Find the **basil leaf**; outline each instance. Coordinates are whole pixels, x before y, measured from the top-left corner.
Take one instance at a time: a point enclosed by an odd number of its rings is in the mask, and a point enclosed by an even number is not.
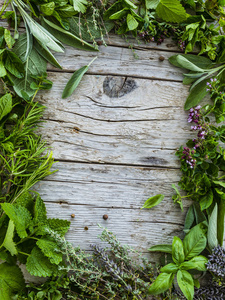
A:
[[[169,289],[172,285],[172,282],[174,278],[174,274],[170,273],[171,274],[165,273],[161,273],[156,279],[150,287],[148,291],[150,293],[148,294],[155,295],[160,294],[164,292]]]
[[[159,195],[156,195],[152,197],[151,197],[147,200],[146,201],[143,206],[142,209],[145,208],[151,208],[157,205],[163,200],[165,196],[161,194],[157,194]]]
[[[178,266],[176,264],[172,263],[171,263],[169,264],[168,264],[160,269],[160,272],[165,273],[171,273],[175,274],[178,270]]]
[[[148,249],[151,252],[162,252],[172,254],[172,245],[166,244],[160,244],[162,245],[158,245],[152,246],[152,247]]]
[[[183,244],[180,238],[175,236],[173,239],[172,248],[172,255],[173,261],[177,264],[179,264],[183,262],[185,258],[184,253]]]
[[[191,259],[191,260],[183,262],[180,266],[180,268],[184,270],[195,269],[199,271],[207,271],[206,264],[208,261],[209,260],[205,257],[200,255],[201,256],[196,256]]]
[[[192,277],[187,271],[183,270],[179,270],[177,274],[177,281],[180,288],[184,295],[187,299],[188,300],[192,300],[194,296],[194,282]]]

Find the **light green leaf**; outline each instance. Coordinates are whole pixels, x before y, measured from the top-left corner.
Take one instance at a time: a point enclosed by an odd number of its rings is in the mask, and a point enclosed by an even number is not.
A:
[[[1,59],[0,60],[0,77],[3,77],[7,75],[7,72],[3,63]]]
[[[149,9],[156,9],[160,1],[161,0],[145,0],[146,8]]]
[[[166,291],[172,286],[172,282],[174,278],[174,274],[173,273],[167,274],[169,273],[161,273],[156,279],[150,287],[148,291],[150,295],[155,295],[160,294]]]
[[[38,240],[36,244],[41,250],[44,255],[49,258],[50,262],[57,265],[62,261],[62,253],[61,253],[58,251],[59,249],[56,242],[53,240],[48,239],[50,238],[42,238]]]
[[[123,3],[124,1],[125,6],[131,9],[137,9],[138,8],[134,3],[129,0],[122,0]]]
[[[168,22],[179,23],[185,21],[187,17],[186,11],[185,10],[181,4],[179,0],[160,0],[159,4],[157,5],[156,12],[159,18],[160,18]]]
[[[219,181],[213,181],[213,183],[222,187],[225,188],[225,182]]]
[[[210,207],[213,201],[213,193],[211,189],[210,189],[208,193],[202,197],[201,196],[200,201],[199,203],[201,208],[201,212],[202,211]]]
[[[56,270],[56,265],[52,265],[48,258],[45,256],[44,255],[38,247],[34,247],[31,252],[27,260],[26,267],[27,271],[32,275],[42,277],[47,277],[53,275]]]
[[[42,18],[42,25],[51,33],[61,41],[61,42],[73,47],[76,48],[84,50],[93,51],[99,51],[95,47],[82,40],[68,31],[67,31],[50,21],[45,18]]]
[[[130,31],[135,30],[138,26],[139,24],[134,17],[130,14],[128,14],[127,17],[127,25]]]
[[[16,245],[13,240],[14,234],[14,228],[15,228],[14,224],[12,220],[9,220],[9,222],[5,238],[1,247],[5,247],[10,253],[13,257],[13,255],[17,255],[18,251],[17,253]]]
[[[72,94],[77,87],[81,80],[83,76],[88,70],[91,63],[97,58],[96,56],[89,64],[89,65],[85,66],[82,67],[75,72],[74,73],[66,85],[66,86],[63,91],[62,96],[63,100],[64,99],[72,95]]]
[[[176,59],[178,64],[183,68],[187,69],[191,71],[197,72],[204,73],[204,69],[201,68],[196,65],[189,60],[183,55],[177,55]]]
[[[170,263],[166,265],[160,269],[160,272],[165,273],[169,273],[167,274],[171,273],[175,274],[178,270],[178,266],[177,265],[173,263]]]
[[[208,231],[207,236],[209,249],[212,251],[214,248],[218,246],[217,231],[217,225],[218,211],[218,207],[217,203],[216,203],[214,208],[209,219]]]
[[[50,16],[53,14],[55,7],[55,2],[52,1],[52,2],[47,3],[40,5],[40,9],[45,15]]]
[[[188,260],[198,255],[205,249],[207,241],[204,230],[204,225],[201,223],[192,228],[188,234],[185,237],[183,241],[185,259]]]
[[[177,274],[177,281],[180,288],[182,292],[187,299],[188,300],[193,300],[194,294],[194,282],[192,277],[187,271],[183,270],[179,270]]]
[[[191,259],[191,260],[183,262],[180,266],[183,270],[196,269],[194,270],[202,271],[207,271],[206,264],[208,261],[209,260],[205,257],[200,255],[201,256],[196,256]]]
[[[191,90],[186,100],[184,107],[185,110],[189,110],[190,108],[194,107],[199,104],[200,101],[205,97],[207,93],[206,89],[207,85],[206,86],[207,80],[208,79],[206,79],[202,81]]]
[[[17,292],[22,290],[25,286],[25,282],[23,276],[23,275],[19,267],[15,265],[11,265],[7,263],[4,263],[0,264],[0,299],[3,300],[12,300],[13,292]]]
[[[169,62],[175,66],[183,68],[181,67],[183,67],[177,59],[178,55],[180,57],[183,57],[191,63],[200,68],[201,69],[209,69],[213,66],[213,62],[209,59],[205,57],[191,54],[178,54],[176,55],[174,55],[169,58]]]
[[[78,12],[85,13],[86,10],[86,6],[84,6],[88,4],[88,1],[86,0],[71,0],[70,2],[73,4],[74,10]]]
[[[152,246],[152,247],[148,249],[151,252],[160,252],[172,254],[172,245],[166,244],[160,244],[162,245],[158,245]]]
[[[21,206],[14,205],[10,203],[3,203],[1,204],[2,208],[8,217],[14,222],[16,229],[17,232],[20,238],[24,238],[28,236],[26,230],[29,226],[31,223],[31,215],[27,209],[25,207]]]
[[[10,50],[13,46],[15,42],[14,38],[11,36],[10,30],[9,30],[5,28],[4,31],[4,37],[7,45]]]
[[[47,47],[45,47],[42,43],[42,46],[39,42],[35,41],[34,43],[34,47],[35,49],[39,54],[40,55],[50,63],[54,66],[58,68],[62,69],[61,65],[58,62],[54,56]]]
[[[176,236],[173,238],[172,249],[172,255],[173,261],[177,264],[179,264],[183,262],[185,257],[184,254],[183,244],[180,238]]]
[[[12,109],[12,95],[8,93],[9,94],[6,94],[2,97],[0,99],[0,120],[2,120],[2,118],[8,114]]]
[[[159,195],[156,195],[152,197],[151,197],[147,200],[146,201],[142,208],[142,209],[145,208],[151,208],[157,205],[163,200],[165,196],[161,194],[157,194]]]
[[[129,10],[126,8],[121,9],[123,10],[118,11],[115,13],[111,15],[109,19],[111,20],[115,20],[123,18],[128,12]]]

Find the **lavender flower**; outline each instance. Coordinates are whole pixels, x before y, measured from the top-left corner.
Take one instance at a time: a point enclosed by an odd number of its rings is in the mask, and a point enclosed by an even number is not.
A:
[[[209,255],[209,259],[207,265],[207,269],[213,273],[217,276],[223,279],[225,278],[225,249],[220,246],[217,246],[217,247],[213,249],[213,251],[211,255]]]

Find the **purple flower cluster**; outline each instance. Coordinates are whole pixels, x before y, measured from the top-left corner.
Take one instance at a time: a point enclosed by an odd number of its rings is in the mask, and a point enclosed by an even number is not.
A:
[[[193,126],[191,126],[191,129],[195,131],[198,131],[197,137],[199,138],[197,139],[193,139],[193,142],[196,142],[196,144],[193,149],[196,150],[199,146],[199,140],[204,140],[208,132],[207,129],[207,124],[202,122],[200,110],[201,108],[201,106],[199,105],[194,108],[191,108],[189,112],[188,121],[189,123],[193,122],[196,124]]]
[[[195,154],[195,150],[191,150],[190,148],[186,147],[184,147],[184,149],[182,153],[183,153],[183,157],[182,155],[181,159],[185,159],[186,163],[190,166],[191,169],[193,169],[196,163],[196,159],[194,159],[192,155]]]
[[[209,257],[208,263],[206,265],[208,270],[213,273],[217,276],[223,278],[225,278],[225,249],[220,246],[216,246],[218,247],[214,248],[212,253]]]
[[[178,45],[181,51],[185,51],[185,41],[179,40],[178,43]]]
[[[213,89],[213,85],[215,84],[212,84],[218,80],[215,78],[214,79],[212,78],[209,80],[211,81],[206,83],[207,87],[206,91],[211,91]]]
[[[199,124],[200,120],[200,112],[201,106],[199,105],[194,108],[191,108],[189,112],[188,121],[189,123],[193,122],[197,124]]]

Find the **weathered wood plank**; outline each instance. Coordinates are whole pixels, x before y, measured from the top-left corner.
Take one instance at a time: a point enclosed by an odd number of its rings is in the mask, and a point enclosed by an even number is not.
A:
[[[174,154],[177,148],[192,136],[190,125],[186,122],[187,113],[183,111],[183,102],[189,90],[180,83],[147,80],[116,77],[94,76],[84,76],[83,80],[74,94],[67,99],[61,99],[61,92],[71,74],[51,73],[50,77],[54,82],[53,88],[50,92],[45,91],[39,94],[38,100],[48,107],[44,116],[47,122],[41,131],[53,149],[56,159],[60,160],[137,165],[170,167],[179,168],[178,160]],[[115,97],[117,92],[120,97]]]

